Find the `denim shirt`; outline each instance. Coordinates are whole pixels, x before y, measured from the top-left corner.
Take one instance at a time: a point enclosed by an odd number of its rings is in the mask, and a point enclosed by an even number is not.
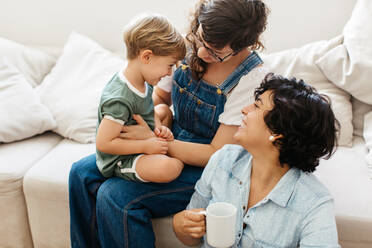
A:
[[[195,188],[195,192],[192,197],[187,209],[200,208],[206,208],[209,204],[222,201],[231,203],[237,207],[236,240],[233,247],[255,247],[271,248],[287,247],[318,248],[322,247],[333,248],[339,247],[333,205],[333,200],[328,191],[311,173],[306,173],[296,168],[291,168],[280,180],[271,192],[262,200],[246,211],[247,207],[250,189],[251,161],[252,156],[242,147],[238,145],[225,145],[222,149],[216,152],[211,158]],[[204,240],[203,247],[210,247]]]

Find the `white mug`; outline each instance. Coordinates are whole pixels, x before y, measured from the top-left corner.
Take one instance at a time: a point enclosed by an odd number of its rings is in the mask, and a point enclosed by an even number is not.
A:
[[[209,205],[206,209],[206,211],[202,211],[199,213],[206,215],[206,231],[207,241],[209,245],[220,248],[224,248],[232,246],[235,242],[235,230],[236,224],[237,208],[233,205],[229,203],[225,202],[217,202]]]

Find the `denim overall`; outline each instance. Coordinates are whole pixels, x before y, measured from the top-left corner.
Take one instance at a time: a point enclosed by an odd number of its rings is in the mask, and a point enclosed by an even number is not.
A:
[[[142,247],[146,248],[155,247],[155,238],[152,227],[151,218],[156,218],[168,216],[185,209],[194,191],[194,185],[201,175],[203,168],[186,165],[178,178],[170,183],[163,184],[155,183],[139,183],[125,180],[115,177],[107,179],[102,176],[96,166],[95,153],[73,164],[69,178],[70,221],[71,242],[72,248],[111,247],[118,247],[133,248]],[[256,53],[252,52],[220,86],[216,87],[208,84],[202,80],[198,81],[192,79],[190,70],[186,64],[181,65],[175,72],[172,89],[172,100],[174,105],[175,115],[172,129],[175,139],[191,142],[209,144],[213,138],[219,126],[218,117],[223,112],[227,94],[237,85],[241,77],[263,62]]]

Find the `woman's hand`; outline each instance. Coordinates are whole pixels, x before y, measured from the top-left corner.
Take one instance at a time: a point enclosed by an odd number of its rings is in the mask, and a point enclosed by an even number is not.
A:
[[[198,213],[205,209],[192,209],[190,210],[185,210],[178,213],[173,217],[173,225],[174,231],[176,235],[184,244],[189,245],[195,245],[200,243],[200,238],[205,234],[206,230],[206,225],[205,218],[204,214]]]
[[[143,140],[148,139],[155,136],[153,131],[150,129],[148,125],[143,119],[140,115],[135,115],[134,113],[133,118],[135,121],[136,119],[137,125],[133,125],[123,126],[121,132],[119,136],[120,138],[129,139]]]

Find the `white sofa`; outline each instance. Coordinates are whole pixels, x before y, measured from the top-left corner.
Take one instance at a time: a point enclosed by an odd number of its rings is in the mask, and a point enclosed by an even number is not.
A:
[[[68,176],[72,163],[95,152],[95,145],[81,143],[65,137],[77,137],[63,130],[58,124],[66,124],[55,116],[56,110],[50,110],[58,123],[52,130],[24,139],[0,144],[0,248],[11,248],[33,247],[42,248],[64,248],[70,246],[69,241]],[[68,33],[73,29],[81,30],[112,51],[120,51],[120,30],[112,28],[120,26],[137,12],[141,11],[143,4],[133,5],[111,1],[100,3],[66,1],[47,4],[40,0],[31,2],[19,0],[7,2],[0,10],[0,36],[8,39],[17,41],[27,46],[37,47],[57,58],[63,53],[62,48]],[[335,208],[340,244],[347,248],[363,248],[372,247],[372,181],[364,158],[367,152],[362,134],[363,114],[372,110],[372,106],[352,98],[349,106],[353,108],[352,124],[355,130],[351,130],[352,147],[341,146],[330,160],[323,160],[315,174],[329,189],[335,200]],[[304,44],[323,39],[328,40],[340,34],[344,25],[350,16],[355,1],[311,1],[312,3],[293,4],[291,0],[276,1],[267,1],[272,10],[268,28],[265,35],[268,52],[277,52],[293,47],[302,47],[303,49],[289,50],[271,55],[263,55],[269,67],[275,71],[297,76],[302,74],[297,71],[286,70],[290,62],[300,58],[302,53],[313,52],[308,61],[300,61],[302,70],[322,54],[314,53],[319,47],[332,49],[328,42],[303,48]],[[186,26],[185,16],[191,3],[162,0],[148,5],[148,9],[168,15],[173,22],[180,27]],[[171,217],[154,220],[154,224],[158,247],[184,247],[176,239],[172,231]],[[41,102],[50,108],[52,99],[46,98],[48,86],[38,92],[44,95]],[[48,66],[44,65],[45,74],[56,73],[55,69],[49,72],[54,65],[62,62],[54,59]],[[334,4],[343,5],[343,12],[332,13]],[[62,99],[62,106],[70,101],[68,89],[64,89],[66,95]],[[45,83],[44,75],[40,74],[38,78],[32,77],[40,85]],[[301,25],[293,23],[294,19],[300,20]],[[18,19],[14,11],[25,18]],[[330,14],[332,21],[325,22]],[[17,69],[26,74],[28,70]],[[81,18],[81,13],[86,13],[85,18]],[[338,42],[335,46],[343,42],[342,37]],[[125,17],[112,18],[120,14]],[[17,61],[23,58],[17,57]]]

